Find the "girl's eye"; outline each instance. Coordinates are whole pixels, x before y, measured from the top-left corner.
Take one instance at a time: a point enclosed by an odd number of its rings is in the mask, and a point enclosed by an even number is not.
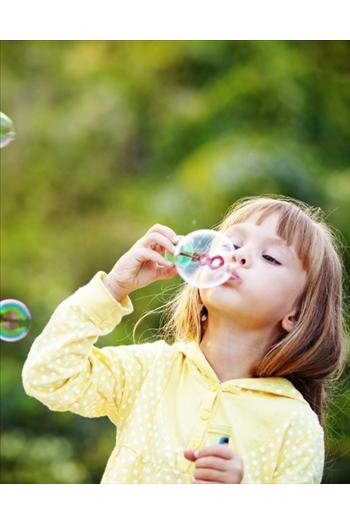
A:
[[[273,257],[267,254],[263,254],[263,258],[270,263],[276,265],[281,265],[281,263]]]
[[[236,244],[233,243],[233,247],[235,251],[236,250],[240,248],[240,246]]]

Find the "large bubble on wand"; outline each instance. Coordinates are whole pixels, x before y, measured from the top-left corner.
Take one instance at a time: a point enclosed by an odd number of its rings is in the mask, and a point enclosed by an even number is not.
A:
[[[230,278],[229,266],[234,250],[232,243],[227,237],[219,232],[208,229],[201,230],[197,230],[183,237],[178,243],[175,249],[173,260],[179,275],[188,283],[193,286],[200,288],[210,288],[222,284]]]

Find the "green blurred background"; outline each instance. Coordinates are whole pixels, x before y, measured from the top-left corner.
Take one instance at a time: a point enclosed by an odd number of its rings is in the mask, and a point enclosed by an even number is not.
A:
[[[341,232],[346,274],[350,274],[350,92],[350,43],[345,41],[10,41],[1,43],[1,111],[13,118],[18,138],[1,151],[1,299],[12,297],[25,302],[34,316],[29,336],[18,342],[1,344],[1,483],[98,483],[114,442],[114,428],[107,419],[87,419],[68,413],[54,413],[24,394],[20,371],[33,339],[39,334],[57,304],[101,269],[108,271],[118,257],[155,222],[165,223],[181,234],[215,225],[232,202],[242,196],[269,193],[286,194],[325,209],[331,225]],[[327,456],[323,483],[348,483],[350,479],[350,399],[349,363],[342,377],[332,387],[326,426]],[[99,341],[99,345],[131,341],[132,326],[144,311],[162,304],[173,294],[178,281],[158,282],[133,295],[136,311],[119,328]],[[160,319],[155,314],[143,321],[137,333],[140,339],[154,334]],[[349,280],[345,289],[349,298]]]

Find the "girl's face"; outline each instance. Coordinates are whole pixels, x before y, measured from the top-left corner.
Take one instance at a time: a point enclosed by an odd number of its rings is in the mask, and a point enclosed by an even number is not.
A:
[[[208,309],[209,317],[218,314],[221,320],[225,316],[230,320],[238,323],[248,329],[276,328],[280,330],[281,326],[288,332],[294,325],[298,311],[298,301],[305,287],[306,281],[306,273],[303,269],[302,264],[293,247],[287,245],[285,241],[276,234],[278,215],[272,214],[259,224],[255,215],[245,221],[229,227],[224,233],[233,243],[235,250],[232,260],[232,274],[230,279],[222,285],[214,288],[201,289],[200,293],[203,303]]]

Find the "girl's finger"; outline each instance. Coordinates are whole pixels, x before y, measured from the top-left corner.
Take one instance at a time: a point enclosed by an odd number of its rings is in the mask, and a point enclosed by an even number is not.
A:
[[[196,484],[217,484],[220,482],[212,481],[198,480],[194,479],[193,483]]]
[[[228,459],[224,459],[216,456],[206,456],[204,457],[198,458],[196,461],[196,468],[205,468],[214,469],[219,471],[223,471],[227,470],[227,465]]]
[[[197,450],[196,453],[197,458],[209,456],[214,456],[225,459],[232,459],[234,454],[231,448],[227,446],[224,446],[219,444],[215,444],[206,447],[202,449]]]
[[[215,470],[214,469],[196,468],[194,472],[194,480],[197,481],[217,483],[223,483],[225,480],[224,472]]]
[[[193,462],[196,461],[197,457],[194,450],[189,450],[191,449],[184,451],[184,457],[188,460]]]
[[[153,232],[159,233],[166,236],[167,237],[174,243],[178,242],[177,241],[177,234],[170,228],[166,226],[159,224],[155,224],[146,232],[146,236],[149,233],[155,233]]]
[[[141,238],[139,242],[142,246],[150,248],[156,251],[164,251],[166,250],[173,254],[174,250],[174,243],[167,237],[157,232],[146,233],[148,234]]]
[[[157,278],[160,279],[168,279],[177,276],[177,271],[175,267],[174,266],[172,267],[158,267],[157,270]]]
[[[137,259],[140,263],[145,262],[149,262],[147,261],[153,262],[163,267],[173,267],[174,265],[159,253],[158,252],[148,248],[140,248],[137,255]]]

